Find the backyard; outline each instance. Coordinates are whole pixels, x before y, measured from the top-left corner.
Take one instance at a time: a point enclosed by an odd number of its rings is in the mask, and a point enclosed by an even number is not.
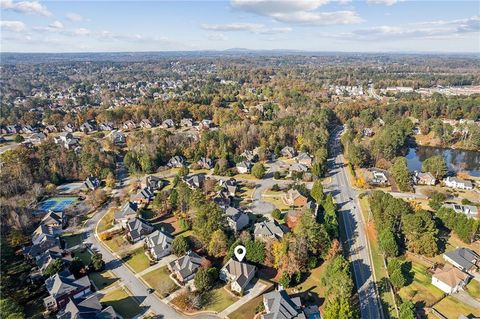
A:
[[[448,296],[435,305],[434,308],[436,310],[447,318],[458,318],[460,314],[467,316],[469,316],[469,318],[478,317],[480,316],[480,309],[476,309],[461,302],[451,296]],[[429,314],[428,318],[437,318],[434,314]]]
[[[123,288],[119,288],[108,293],[104,296],[102,298],[100,301],[107,306],[112,306],[116,312],[120,315],[125,319],[129,319],[133,318],[141,312],[142,310],[136,300],[131,296]]]
[[[205,306],[205,310],[220,312],[227,308],[239,299],[238,297],[234,296],[222,286],[212,289],[209,293],[209,303]]]
[[[144,281],[148,283],[162,299],[166,297],[173,292],[179,288],[169,277],[169,273],[166,266],[159,268],[147,273],[141,277]]]
[[[112,235],[111,239],[105,240],[104,242],[112,251],[117,252],[122,249],[126,248],[129,244],[122,234],[117,234],[113,236]]]
[[[61,239],[65,242],[65,248],[69,248],[82,244],[84,235],[82,233],[78,234],[66,234],[62,236],[61,235]]]
[[[263,303],[263,295],[259,295],[253,299],[243,305],[235,311],[227,316],[231,319],[251,319],[255,317],[257,307],[262,303]]]

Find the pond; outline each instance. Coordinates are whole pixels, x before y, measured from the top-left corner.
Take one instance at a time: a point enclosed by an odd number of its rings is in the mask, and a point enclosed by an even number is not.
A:
[[[472,176],[480,177],[480,152],[476,151],[471,151],[451,149],[423,146],[418,146],[414,148],[409,148],[406,158],[408,165],[410,171],[419,170],[420,172],[424,160],[432,156],[441,155],[443,156],[447,164],[448,170],[453,172],[464,171],[468,172]]]

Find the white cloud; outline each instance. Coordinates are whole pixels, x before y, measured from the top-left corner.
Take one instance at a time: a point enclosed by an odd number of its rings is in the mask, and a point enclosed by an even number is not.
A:
[[[44,16],[50,16],[51,12],[47,9],[48,8],[37,1],[24,1],[14,2],[11,0],[0,0],[0,6],[2,9],[14,11],[20,13],[34,14],[38,14]]]
[[[263,24],[245,23],[232,23],[228,24],[222,24],[212,25],[204,24],[200,26],[205,30],[218,31],[222,31],[226,32],[233,31],[247,31],[252,33],[263,34],[271,34],[291,32],[291,28],[287,27],[267,27]]]
[[[430,21],[411,24],[403,26],[380,26],[356,30],[350,33],[345,33],[338,36],[342,38],[351,38],[359,40],[396,40],[400,38],[434,38],[457,37],[463,34],[474,33],[480,32],[480,16],[474,16],[476,17],[446,21]]]
[[[1,29],[3,29],[16,32],[22,32],[26,30],[26,26],[23,22],[19,21],[0,21],[0,25]]]
[[[64,27],[64,25],[59,21],[55,21],[50,24],[49,25],[50,28],[55,29],[63,29]]]
[[[66,18],[71,21],[74,22],[79,22],[87,20],[82,16],[76,13],[70,12],[66,14]]]
[[[367,0],[368,5],[369,4],[376,5],[385,5],[390,6],[395,4],[399,1],[397,0]]]
[[[276,0],[231,0],[232,7],[239,10],[273,18],[277,21],[291,24],[310,25],[325,25],[348,24],[355,24],[363,21],[355,11],[345,11],[323,12],[316,10],[323,5],[329,2],[329,0],[284,0],[280,1]]]
[[[207,38],[212,41],[227,41],[228,39],[228,37],[221,33],[212,33],[207,35]]]
[[[85,28],[78,28],[74,30],[73,33],[75,35],[81,36],[85,36],[90,34],[90,30],[89,30]]]

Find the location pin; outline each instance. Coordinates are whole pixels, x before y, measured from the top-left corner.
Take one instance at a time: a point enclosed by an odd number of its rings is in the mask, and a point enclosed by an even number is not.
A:
[[[237,260],[241,262],[245,256],[246,254],[246,248],[244,247],[245,246],[239,245],[235,247],[234,252],[237,259]]]

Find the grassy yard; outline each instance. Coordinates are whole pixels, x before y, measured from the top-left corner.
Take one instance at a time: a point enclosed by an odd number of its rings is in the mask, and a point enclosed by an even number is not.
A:
[[[463,303],[451,296],[448,296],[435,305],[434,308],[443,315],[448,318],[457,318],[461,315],[466,315],[464,316],[473,315],[472,317],[480,317],[480,309],[476,309],[470,306]],[[430,313],[429,318],[437,318],[435,315],[431,314]]]
[[[84,265],[88,265],[90,263],[91,257],[91,253],[86,249],[84,250],[78,250],[74,251],[74,252],[75,257],[77,257],[82,261]]]
[[[469,295],[480,300],[480,283],[477,281],[472,279],[468,284],[466,287],[466,289]]]
[[[307,297],[311,297],[315,304],[323,309],[325,293],[324,285],[321,282],[321,275],[325,268],[328,263],[323,263],[322,265],[310,271],[310,274],[306,280],[300,284],[289,291],[289,293],[294,293],[294,291],[299,292],[303,300],[307,300]]]
[[[164,266],[148,273],[142,276],[142,279],[148,283],[155,291],[161,298],[164,298],[179,288],[169,277],[169,273],[167,268],[168,267]]]
[[[269,203],[273,204],[276,208],[282,210],[286,210],[290,209],[290,206],[286,205],[283,201],[280,194],[277,196],[262,196],[262,200]]]
[[[109,239],[110,240],[105,240],[104,243],[113,251],[118,251],[124,248],[128,247],[129,244],[122,234],[118,234]]]
[[[100,272],[93,272],[89,273],[89,277],[90,279],[99,290],[105,289],[115,283],[119,280],[111,271],[104,271]]]
[[[227,308],[240,298],[234,296],[230,293],[222,286],[210,291],[210,302],[206,305],[205,310],[220,312]]]
[[[400,289],[399,294],[403,300],[410,300],[414,303],[420,303],[424,302],[425,306],[429,307],[434,304],[443,297],[444,293],[442,291],[431,284],[431,276],[427,272],[427,267],[412,259],[407,257],[407,261],[412,261],[412,267],[411,271],[414,273],[413,282],[409,285]]]
[[[231,319],[249,319],[254,318],[254,317],[256,313],[256,309],[259,304],[263,302],[263,295],[259,295],[253,299],[243,305],[235,311],[228,316]]]
[[[115,210],[114,208],[111,208],[100,221],[98,224],[97,229],[99,233],[101,233],[113,227],[114,214]]]
[[[105,295],[100,301],[107,306],[112,306],[116,312],[120,315],[125,319],[130,319],[134,317],[140,313],[141,309],[139,305],[135,299],[131,296],[124,290],[124,289],[120,288],[110,292]]]
[[[143,209],[141,214],[141,218],[146,219],[144,220],[149,220],[155,218],[156,218],[156,212],[155,212],[150,209]]]
[[[127,265],[131,267],[136,273],[140,272],[148,268],[150,265],[148,257],[146,256],[144,252],[144,248],[143,247],[133,251],[130,256],[131,257],[126,257],[126,261]]]
[[[68,248],[76,246],[82,244],[83,240],[83,233],[79,234],[64,235],[60,238],[65,242],[65,248]]]
[[[250,180],[254,181],[258,180],[257,178],[250,174],[237,174],[232,177],[238,180]]]

